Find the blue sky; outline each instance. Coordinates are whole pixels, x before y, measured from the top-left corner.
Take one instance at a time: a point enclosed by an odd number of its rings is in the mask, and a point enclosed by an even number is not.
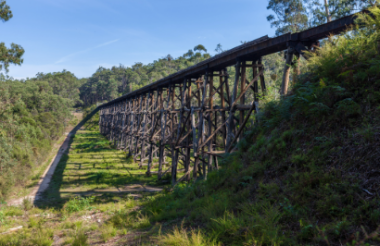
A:
[[[108,67],[121,64],[130,66],[137,62],[149,63],[170,53],[174,58],[180,56],[198,44],[203,44],[212,55],[218,42],[226,49],[239,45],[241,41],[249,41],[265,35],[274,36],[274,30],[267,21],[265,17],[271,13],[266,8],[268,0],[194,0],[190,1],[178,0],[7,0],[15,16],[9,21],[4,23],[0,22],[1,30],[0,42],[5,42],[8,48],[12,42],[22,45],[25,49],[24,62],[21,67],[11,65],[9,75],[15,78],[33,77],[39,72],[56,72],[65,69],[71,71],[79,78],[91,76],[99,66]]]

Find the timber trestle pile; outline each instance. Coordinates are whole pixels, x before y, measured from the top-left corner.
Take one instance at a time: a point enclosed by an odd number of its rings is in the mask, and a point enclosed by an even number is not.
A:
[[[281,94],[286,95],[289,81],[290,66],[295,54],[298,58],[306,50],[311,50],[320,43],[317,41],[330,35],[342,33],[348,25],[353,24],[355,16],[351,15],[299,33],[287,34],[273,38],[263,37],[222,53],[188,68],[171,75],[158,81],[100,106],[100,132],[104,135],[119,148],[128,152],[139,164],[140,168],[146,168],[149,176],[154,168],[158,168],[158,179],[162,178],[166,173],[170,172],[173,186],[179,182],[201,177],[206,178],[208,172],[214,169],[218,169],[218,159],[225,153],[231,152],[247,127],[255,123],[254,113],[258,112],[259,98],[266,93],[262,56],[285,50],[287,51]],[[235,74],[233,83],[228,83],[228,66],[235,66]],[[177,177],[177,173],[181,173],[181,177]]]

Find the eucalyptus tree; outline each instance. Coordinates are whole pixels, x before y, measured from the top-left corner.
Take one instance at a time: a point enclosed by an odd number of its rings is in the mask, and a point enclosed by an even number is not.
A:
[[[221,44],[220,43],[218,44],[217,45],[215,49],[215,53],[216,51],[218,55],[219,54],[223,52],[224,52],[224,51]]]
[[[23,61],[22,57],[25,51],[24,50],[20,45],[12,43],[10,48],[6,47],[4,42],[0,42],[0,72],[3,68],[7,72],[8,72],[8,68],[10,64],[20,65],[24,62]],[[0,2],[0,20],[3,22],[9,21],[13,16],[13,14],[9,6],[5,3],[7,2],[3,0],[1,1]]]
[[[280,35],[289,32],[298,32],[304,30],[308,28],[308,18],[307,9],[303,0],[269,0],[268,4],[267,9],[271,10],[275,13],[267,16],[267,20],[271,23],[271,27],[276,27],[276,35]]]
[[[379,5],[380,0],[269,0],[268,3],[267,9],[271,10],[275,13],[267,16],[267,20],[271,23],[271,26],[276,28],[276,35],[280,35],[289,32],[298,32],[314,26],[320,25],[348,15],[352,14],[370,6]]]
[[[33,80],[44,81],[48,82],[53,89],[53,93],[60,96],[64,98],[70,99],[73,105],[77,105],[81,104],[79,93],[79,87],[86,81],[80,80],[72,73],[68,71],[64,70],[61,72],[45,73],[38,73],[35,79],[31,79]]]
[[[315,26],[323,24],[327,22],[331,22],[331,21],[351,14],[357,11],[361,10],[362,6],[363,7],[368,5],[364,3],[369,1],[363,0],[365,1],[359,0],[323,0],[323,2],[320,0],[304,0],[308,5],[310,20],[310,25]]]

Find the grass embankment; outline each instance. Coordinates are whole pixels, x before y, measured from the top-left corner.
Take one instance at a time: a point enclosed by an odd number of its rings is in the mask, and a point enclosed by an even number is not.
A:
[[[97,115],[88,121],[82,128],[73,130],[77,132],[72,137],[69,150],[62,158],[57,167],[49,187],[43,195],[43,199],[35,201],[37,207],[33,207],[31,202],[26,200],[20,208],[0,206],[0,245],[49,245],[53,244],[58,245],[75,245],[100,244],[108,241],[110,245],[120,240],[126,240],[130,242],[138,242],[148,241],[147,236],[158,231],[158,227],[152,227],[147,217],[136,210],[143,202],[154,198],[155,191],[159,191],[166,186],[158,183],[155,175],[147,177],[144,170],[140,170],[136,164],[121,151],[114,149],[111,145],[97,130]],[[109,223],[109,218],[115,215],[123,214],[123,222],[117,222]],[[15,233],[1,234],[19,226],[24,226]],[[123,228],[114,226],[118,223],[123,224]]]
[[[330,39],[318,52],[309,54],[307,69],[290,94],[278,101],[269,102],[257,117],[258,123],[239,144],[237,152],[228,156],[221,164],[222,168],[218,171],[210,173],[208,180],[189,185],[185,185],[146,204],[142,210],[150,219],[151,223],[183,219],[183,227],[163,237],[164,245],[379,245],[380,205],[380,163],[380,44],[380,9],[372,9],[373,18],[365,15],[359,18],[361,29],[356,28],[345,36]]]

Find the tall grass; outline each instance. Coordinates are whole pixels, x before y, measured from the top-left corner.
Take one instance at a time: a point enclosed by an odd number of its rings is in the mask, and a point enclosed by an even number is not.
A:
[[[176,246],[218,246],[222,245],[215,242],[215,241],[211,240],[200,231],[202,230],[194,230],[196,229],[186,230],[183,226],[179,227],[181,228],[175,227],[172,232],[164,235],[159,235],[158,239],[161,244],[161,245]]]

